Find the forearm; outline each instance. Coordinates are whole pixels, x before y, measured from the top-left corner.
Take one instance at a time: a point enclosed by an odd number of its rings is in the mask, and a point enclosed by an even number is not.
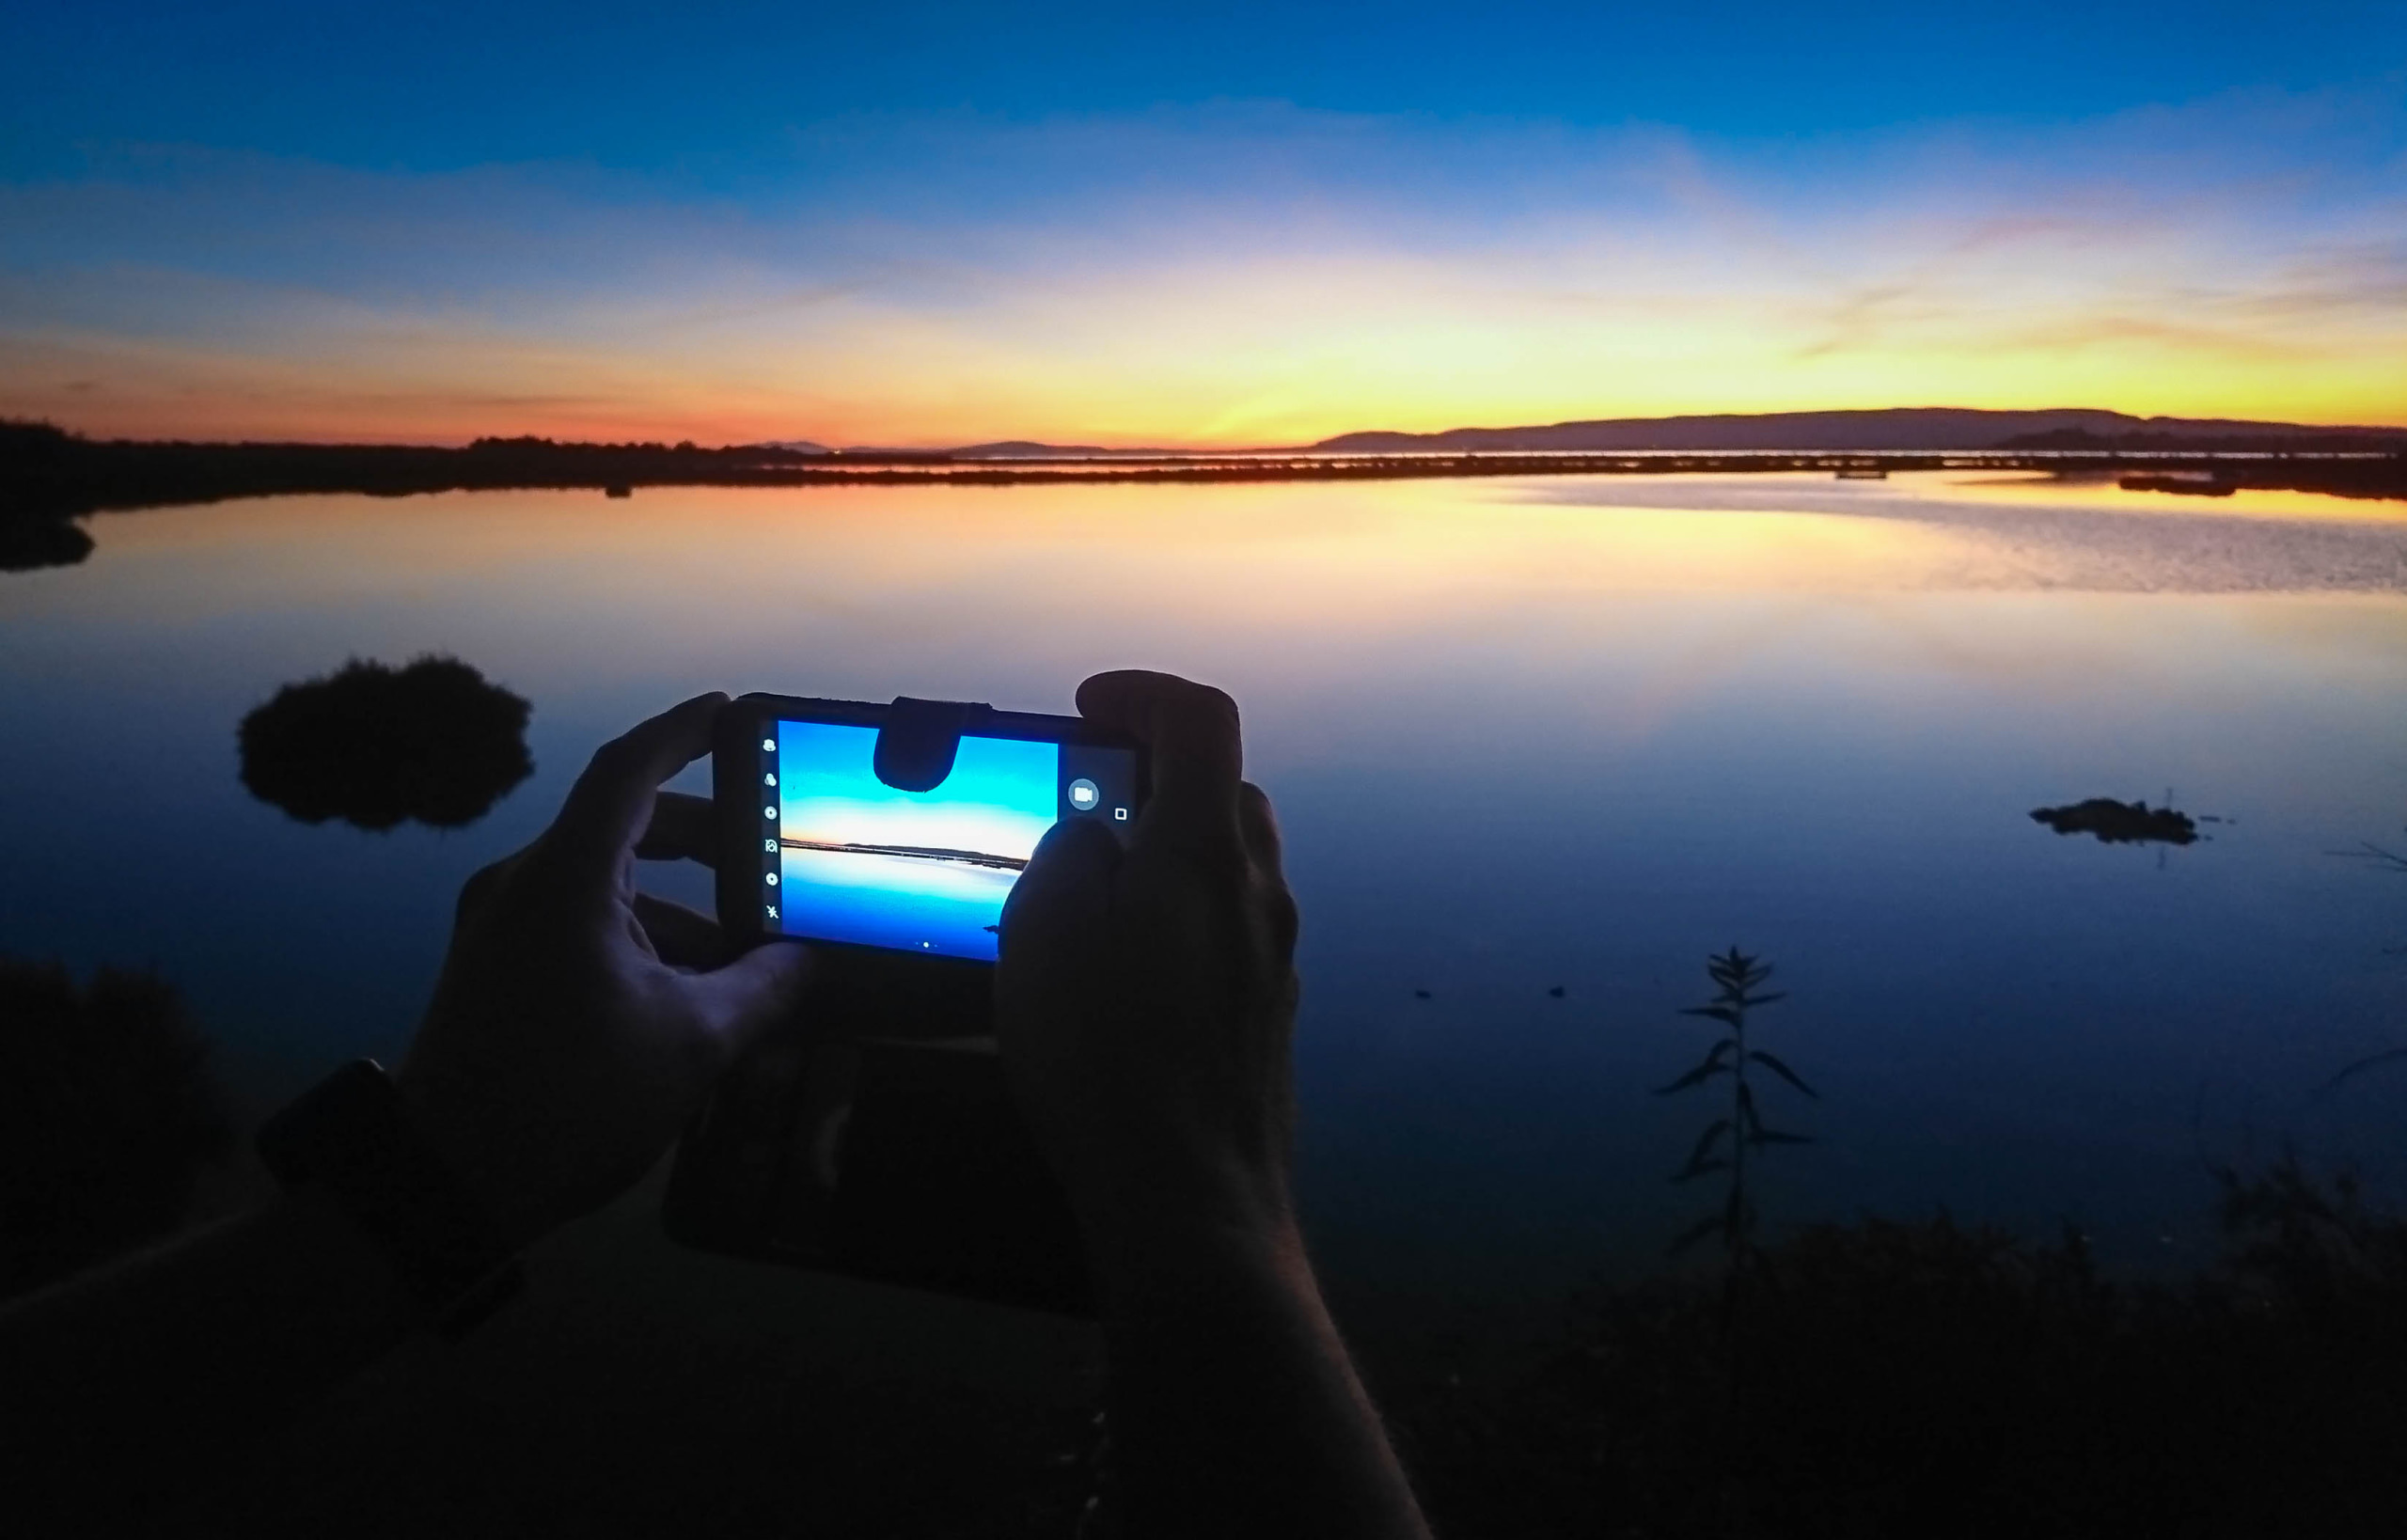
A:
[[[137,1505],[183,1492],[392,1347],[415,1324],[417,1313],[370,1239],[321,1194],[287,1197],[165,1248],[54,1288],[0,1310],[0,1395],[19,1478],[80,1501],[96,1495],[113,1507]]]
[[[1284,1223],[1257,1233],[1180,1237],[1127,1249],[1104,1265],[1117,1503],[1128,1535],[1308,1535],[1331,1539],[1424,1536],[1427,1532],[1407,1481],[1324,1306],[1296,1231]]]

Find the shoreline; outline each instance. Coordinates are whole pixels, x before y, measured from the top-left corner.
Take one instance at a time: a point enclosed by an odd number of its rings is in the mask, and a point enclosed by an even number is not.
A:
[[[54,524],[95,513],[202,504],[258,496],[339,494],[397,496],[456,491],[590,490],[623,498],[639,487],[716,486],[1141,484],[1392,480],[1541,476],[1820,473],[1851,479],[1939,469],[2046,472],[2063,479],[2129,479],[2133,489],[2181,496],[2261,489],[2315,492],[2346,497],[2407,500],[2407,453],[2358,451],[1990,448],[1937,451],[1505,451],[1335,455],[1272,454],[992,460],[938,455],[813,455],[777,449],[521,445],[441,448],[405,447],[93,442],[60,436],[0,461],[0,520]]]

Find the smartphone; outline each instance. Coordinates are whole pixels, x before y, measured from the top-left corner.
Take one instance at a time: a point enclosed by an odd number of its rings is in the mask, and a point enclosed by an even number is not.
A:
[[[1105,733],[1081,718],[999,711],[983,704],[901,699],[890,705],[748,694],[723,709],[714,746],[715,800],[719,823],[718,910],[722,927],[741,941],[794,936],[836,949],[975,966],[996,961],[1001,907],[1044,834],[1064,818],[1098,821],[1125,840],[1143,802],[1146,766],[1139,745]]]
[[[663,1205],[664,1228],[687,1246],[1048,1311],[1091,1315],[1095,1305],[1068,1203],[1010,1098],[992,1032],[991,990],[1003,904],[1044,835],[1062,819],[1093,819],[1125,840],[1149,790],[1143,751],[1077,718],[995,711],[990,705],[904,699],[889,704],[749,694],[722,708],[714,743],[718,917],[739,945],[787,936],[810,941],[819,956],[803,1025],[760,1044],[721,1080],[682,1140]]]

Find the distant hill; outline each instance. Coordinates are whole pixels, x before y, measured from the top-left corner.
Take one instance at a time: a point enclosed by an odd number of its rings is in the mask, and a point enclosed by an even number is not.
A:
[[[978,459],[1049,458],[1104,454],[1119,452],[1090,445],[1052,445],[1030,441],[1001,441],[955,448],[948,452],[958,458]]]
[[[804,454],[828,454],[834,452],[827,447],[813,441],[800,440],[781,440],[778,441],[765,441],[753,447]]]
[[[2317,426],[2241,420],[2144,417],[2098,409],[2001,411],[1938,407],[1606,419],[1537,426],[1454,430],[1433,433],[1366,432],[1347,433],[1310,446],[1316,452],[1392,453],[1420,451],[1812,450],[1965,450],[2002,448],[2098,448],[2122,446],[2224,447],[2297,445],[2393,448],[2407,445],[2407,429]]]

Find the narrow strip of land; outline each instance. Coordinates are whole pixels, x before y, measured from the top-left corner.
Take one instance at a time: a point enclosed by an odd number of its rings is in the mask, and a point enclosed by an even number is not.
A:
[[[990,459],[937,454],[808,453],[771,447],[609,446],[486,440],[466,448],[90,441],[38,425],[0,424],[0,518],[53,522],[94,512],[282,495],[347,493],[392,496],[465,490],[589,489],[626,495],[644,486],[969,485],[1399,480],[1440,478],[1800,472],[1864,477],[1934,469],[2046,472],[2066,477],[2129,476],[2148,489],[2171,492],[2286,489],[2357,497],[2407,498],[2407,453],[2306,449],[2244,453],[2169,448],[2113,450],[2012,448],[1965,450],[1489,451],[1342,454],[1323,452]]]
[[[829,853],[879,855],[953,862],[1017,872],[1026,869],[1029,859],[960,849],[877,843],[820,841],[782,836],[778,842],[781,848]]]

